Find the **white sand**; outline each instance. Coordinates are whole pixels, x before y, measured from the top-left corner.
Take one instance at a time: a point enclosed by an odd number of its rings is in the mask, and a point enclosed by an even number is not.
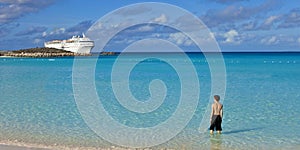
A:
[[[49,149],[36,148],[32,148],[17,146],[4,145],[0,145],[0,150],[47,150]]]

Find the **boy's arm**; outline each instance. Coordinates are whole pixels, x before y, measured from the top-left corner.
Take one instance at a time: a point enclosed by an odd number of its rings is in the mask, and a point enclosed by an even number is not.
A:
[[[212,119],[214,113],[213,104],[212,103],[211,111],[210,121],[211,123]]]
[[[222,107],[220,111],[220,115],[222,119],[223,117],[223,104]]]

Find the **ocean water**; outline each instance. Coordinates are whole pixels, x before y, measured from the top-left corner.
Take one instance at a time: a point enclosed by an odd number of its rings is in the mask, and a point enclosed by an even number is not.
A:
[[[159,149],[163,148],[176,149],[274,149],[300,148],[300,143],[300,57],[300,53],[223,53],[226,70],[226,96],[221,98],[224,105],[223,134],[219,135],[209,135],[208,131],[203,133],[198,130],[207,108],[211,92],[211,75],[207,60],[202,54],[187,54],[196,70],[200,88],[200,93],[196,110],[186,127],[176,136],[165,143],[150,148]],[[81,116],[74,97],[72,74],[74,58],[60,58],[0,58],[0,143],[5,144],[41,147],[57,149],[68,148],[81,148],[83,149],[120,147],[107,141],[92,131]],[[119,103],[114,93],[112,85],[112,68],[118,56],[100,56],[95,69],[95,85],[97,94],[107,113],[116,121],[126,126],[140,128],[154,127],[172,116],[179,106],[182,86],[178,71],[169,64],[156,58],[147,59],[137,64],[130,73],[129,79],[129,88],[133,96],[140,101],[145,102],[152,96],[149,90],[149,83],[156,79],[163,81],[167,91],[163,103],[154,111],[147,113],[139,113],[130,111]],[[184,69],[188,62],[176,54],[167,54],[169,59],[182,67],[183,77],[189,78],[191,72],[188,68]],[[137,62],[141,55],[137,54],[132,54],[121,60],[122,65],[126,66],[129,62]],[[96,57],[82,57],[77,59],[88,62]],[[121,140],[134,139],[134,137],[120,137]],[[122,73],[115,75],[121,77],[126,75]],[[124,81],[115,81],[122,84]]]

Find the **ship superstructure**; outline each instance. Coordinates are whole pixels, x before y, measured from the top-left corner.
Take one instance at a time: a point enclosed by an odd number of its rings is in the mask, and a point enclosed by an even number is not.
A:
[[[87,37],[83,34],[82,33],[82,37],[78,36],[73,36],[72,38],[65,40],[56,40],[45,42],[44,45],[45,47],[52,48],[60,49],[73,52],[76,53],[85,54],[89,54],[94,46],[94,42]]]

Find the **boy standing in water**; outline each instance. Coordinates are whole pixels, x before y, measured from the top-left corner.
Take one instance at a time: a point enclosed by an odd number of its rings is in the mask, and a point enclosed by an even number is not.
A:
[[[217,133],[219,133],[220,134],[222,130],[221,123],[222,123],[223,111],[223,105],[219,102],[220,100],[220,96],[218,95],[214,95],[214,103],[212,105],[212,111],[210,120],[211,124],[210,129],[210,134],[213,134],[215,127],[217,131]]]

